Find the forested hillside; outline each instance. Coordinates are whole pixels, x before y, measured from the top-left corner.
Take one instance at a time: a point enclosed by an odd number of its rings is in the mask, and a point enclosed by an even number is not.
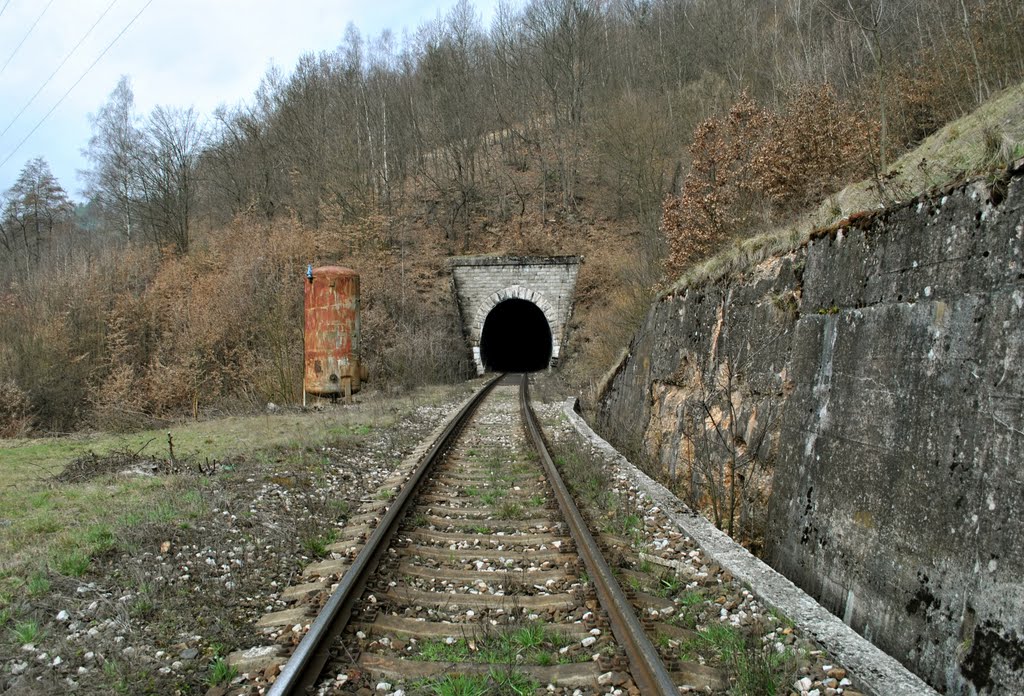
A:
[[[593,384],[625,344],[657,286],[723,246],[790,220],[855,180],[870,179],[882,200],[906,194],[893,186],[892,162],[937,129],[1024,78],[1024,8],[1018,0],[532,0],[501,6],[491,26],[483,26],[470,2],[458,2],[439,20],[408,33],[363,37],[356,27],[340,28],[338,50],[304,57],[289,71],[270,69],[252,99],[205,116],[179,104],[136,113],[129,76],[98,100],[88,152],[87,205],[74,206],[43,160],[32,160],[2,199],[0,229],[0,436],[83,428],[130,428],[164,419],[298,399],[301,369],[301,275],[307,263],[340,262],[363,273],[364,344],[373,381],[386,387],[460,378],[468,368],[443,265],[446,255],[483,252],[584,254],[575,326],[568,349],[568,374],[579,385]],[[994,161],[1011,156],[1018,143],[995,126],[984,135]]]

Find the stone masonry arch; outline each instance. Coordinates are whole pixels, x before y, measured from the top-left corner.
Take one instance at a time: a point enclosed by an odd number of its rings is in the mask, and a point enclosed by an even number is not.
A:
[[[489,295],[479,306],[469,329],[469,335],[478,345],[482,334],[482,330],[487,317],[495,306],[509,299],[518,299],[531,302],[540,309],[548,323],[554,338],[557,325],[556,310],[548,300],[538,291],[530,289],[520,285],[514,285]]]
[[[453,258],[448,261],[453,273],[453,283],[463,328],[478,374],[484,374],[485,368],[480,351],[482,333],[488,317],[497,305],[510,300],[520,300],[532,303],[542,312],[550,330],[552,344],[550,366],[555,366],[562,352],[579,267],[583,257],[506,257],[479,256]]]

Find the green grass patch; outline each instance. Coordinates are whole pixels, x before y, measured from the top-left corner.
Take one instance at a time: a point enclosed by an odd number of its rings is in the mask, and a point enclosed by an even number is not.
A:
[[[412,686],[416,692],[422,691],[439,696],[525,696],[533,693],[541,687],[538,682],[515,670],[500,670],[496,668],[491,670],[487,675],[449,675],[439,678],[422,681]]]
[[[54,556],[53,563],[58,572],[64,575],[75,577],[81,577],[88,569],[92,559],[86,554],[78,550],[72,550],[65,553],[60,553]]]
[[[497,511],[497,518],[504,520],[520,520],[525,519],[525,510],[521,504],[514,502],[508,501],[501,504]]]
[[[40,628],[38,623],[33,621],[18,622],[11,631],[14,638],[19,644],[25,645],[35,643],[38,639],[40,635]]]
[[[495,505],[500,499],[504,497],[504,491],[493,490],[492,491],[488,491],[480,495],[481,502],[489,507]]]
[[[744,650],[744,637],[741,631],[731,625],[716,623],[699,630],[697,637],[683,642],[680,647],[680,657],[684,660],[692,661],[700,657],[713,664],[730,664],[735,660],[738,654]]]
[[[326,531],[315,532],[304,536],[301,541],[302,547],[306,553],[316,558],[322,558],[326,556],[328,552],[327,547],[334,543],[337,539],[338,535],[337,530],[330,529]]]
[[[537,623],[507,629],[501,632],[490,634],[472,641],[464,638],[450,642],[444,639],[431,639],[422,641],[419,645],[419,652],[413,659],[437,662],[511,664],[517,663],[541,665],[555,664],[564,658],[559,653],[560,648],[575,644],[574,640],[567,638],[543,624]],[[590,659],[589,655],[578,652],[572,656],[583,661]]]
[[[747,637],[744,649],[735,654],[732,660],[732,670],[736,678],[730,691],[730,696],[775,696],[791,693],[788,687],[797,677],[796,657],[788,650],[780,654],[769,647],[760,646],[757,637]]]
[[[37,597],[42,595],[49,591],[51,584],[44,571],[39,570],[33,573],[25,584],[25,590],[30,597]]]
[[[228,683],[238,675],[237,669],[233,666],[228,664],[226,660],[222,657],[217,657],[210,663],[210,673],[207,679],[207,683],[211,686],[215,686]]]
[[[672,574],[667,574],[658,578],[658,584],[657,595],[668,598],[676,596],[681,591],[685,584],[679,576]]]

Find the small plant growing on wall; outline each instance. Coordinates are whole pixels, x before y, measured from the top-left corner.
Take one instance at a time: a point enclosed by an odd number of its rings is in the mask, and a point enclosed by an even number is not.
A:
[[[738,540],[753,543],[762,536],[761,521],[764,516],[764,502],[768,496],[774,451],[771,435],[778,421],[778,400],[771,390],[753,390],[745,382],[742,358],[726,356],[718,361],[714,370],[699,380],[684,406],[679,462],[674,473],[677,485],[682,487],[691,507],[703,512],[721,529]]]

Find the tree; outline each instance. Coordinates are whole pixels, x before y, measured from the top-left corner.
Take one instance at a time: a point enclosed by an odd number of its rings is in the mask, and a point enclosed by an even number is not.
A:
[[[534,0],[525,9],[522,19],[527,45],[531,48],[533,74],[539,79],[538,90],[545,100],[540,109],[550,121],[551,144],[558,161],[558,174],[562,196],[562,205],[567,209],[575,209],[578,194],[577,183],[583,151],[588,89],[595,70],[599,12],[598,5],[588,0]]]
[[[139,158],[143,135],[137,126],[138,118],[134,111],[134,98],[129,77],[122,76],[107,101],[97,114],[91,117],[93,132],[88,145],[83,151],[83,155],[93,163],[94,169],[82,172],[87,183],[86,194],[99,203],[104,215],[127,241],[131,243],[134,228],[137,224],[137,215],[134,209],[140,194]]]
[[[197,174],[198,162],[205,140],[205,131],[194,108],[185,110],[158,106],[153,111],[146,125],[139,164],[141,195],[140,211],[149,238],[159,246],[172,245],[180,254],[188,251],[191,239],[191,224],[198,189]]]
[[[29,161],[23,168],[14,185],[5,192],[0,221],[0,243],[12,261],[20,255],[26,262],[26,266],[36,266],[43,257],[43,250],[53,242],[58,231],[66,230],[70,223],[74,207],[43,157],[38,157]]]
[[[910,0],[827,0],[818,0],[825,5],[838,21],[852,23],[860,34],[873,59],[876,91],[879,113],[879,146],[878,169],[880,173],[885,172],[888,166],[889,117],[887,99],[887,70],[892,50],[889,39],[900,26],[899,20],[910,4]]]
[[[422,90],[423,115],[431,150],[425,159],[424,174],[433,184],[446,206],[448,215],[446,230],[449,239],[453,239],[455,222],[462,215],[468,226],[471,206],[478,197],[480,153],[490,124],[485,107],[485,86],[476,68],[482,61],[484,36],[472,6],[464,0],[455,5],[446,18],[423,32],[423,44],[419,68]]]

